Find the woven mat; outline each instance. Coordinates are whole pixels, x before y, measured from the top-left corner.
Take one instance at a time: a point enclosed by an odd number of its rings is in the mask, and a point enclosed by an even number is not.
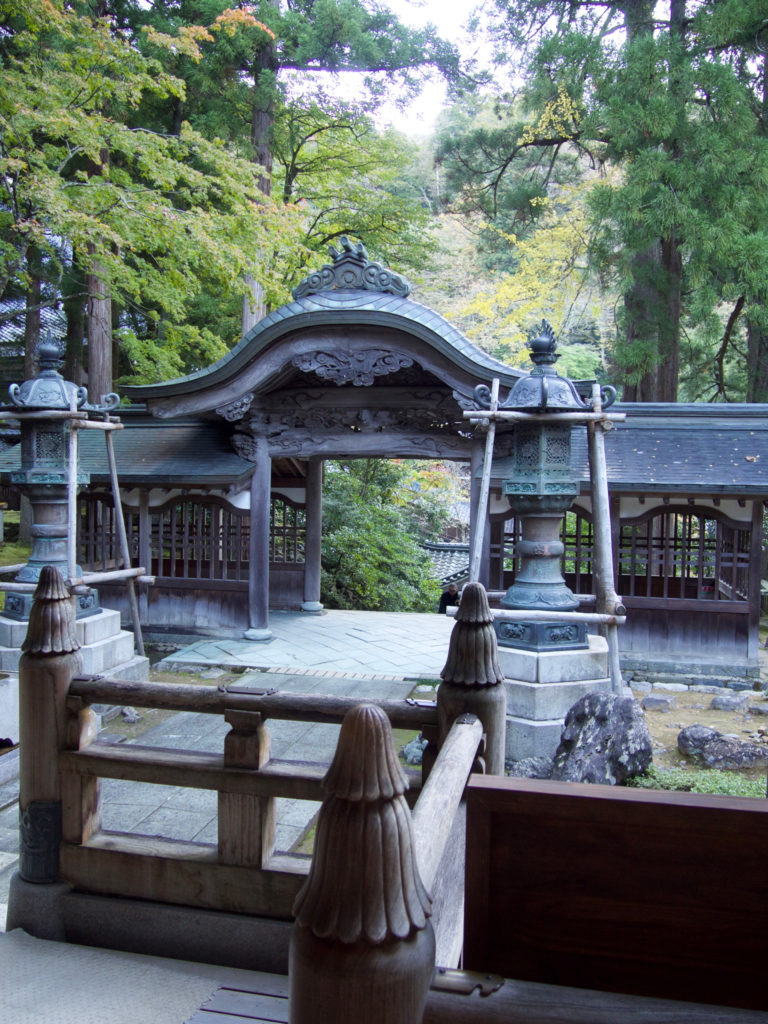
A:
[[[0,935],[0,974],[2,993],[0,1001],[0,1019],[15,1024],[183,1024],[217,987],[216,968],[171,960],[36,939],[17,929]]]

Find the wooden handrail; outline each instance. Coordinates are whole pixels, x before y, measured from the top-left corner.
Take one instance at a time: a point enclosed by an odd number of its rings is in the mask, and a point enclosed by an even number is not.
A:
[[[261,714],[264,718],[319,723],[341,723],[346,712],[360,703],[360,698],[251,691],[235,686],[218,688],[202,685],[130,681],[98,676],[90,677],[78,676],[70,683],[69,694],[81,698],[86,704],[101,703],[222,715],[228,710],[252,711]],[[404,700],[366,698],[366,703],[372,703],[384,710],[394,728],[416,729],[437,724],[437,707],[411,704]]]
[[[412,813],[416,857],[422,879],[428,890],[433,887],[452,827],[454,818],[476,756],[483,731],[481,722],[476,716],[467,714],[459,717],[454,723],[441,749]]]

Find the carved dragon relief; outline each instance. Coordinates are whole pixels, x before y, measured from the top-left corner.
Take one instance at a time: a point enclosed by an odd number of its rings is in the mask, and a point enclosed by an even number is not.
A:
[[[376,376],[384,376],[395,373],[401,369],[411,367],[414,361],[410,358],[381,349],[369,349],[358,352],[333,352],[319,351],[296,356],[292,361],[293,366],[303,372],[313,372],[322,379],[340,385],[351,383],[355,386],[371,386]]]

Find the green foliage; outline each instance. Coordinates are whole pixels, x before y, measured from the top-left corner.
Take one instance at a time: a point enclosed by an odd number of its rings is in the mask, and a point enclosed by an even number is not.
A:
[[[758,0],[694,0],[655,4],[648,0],[494,0],[489,17],[499,65],[526,82],[511,100],[500,100],[493,108],[495,119],[454,116],[440,148],[459,203],[481,213],[506,242],[506,262],[496,264],[513,279],[526,271],[519,244],[552,226],[543,222],[544,198],[556,205],[561,188],[587,173],[590,238],[584,249],[592,279],[619,290],[617,343],[612,354],[618,383],[627,383],[629,398],[670,400],[676,396],[678,366],[683,367],[685,395],[722,400],[768,394],[768,284],[765,277],[768,162],[768,91],[764,45],[765,5]]]
[[[636,788],[690,792],[705,794],[764,798],[766,794],[766,785],[765,778],[751,779],[739,773],[711,769],[693,770],[680,768],[662,769],[652,766],[645,774],[627,780],[626,785]]]
[[[432,611],[436,609],[440,591],[439,583],[430,576],[431,562],[419,544],[403,505],[395,500],[406,479],[406,470],[402,464],[375,459],[364,459],[327,464],[323,503],[323,539],[321,585],[323,602],[329,607],[391,611]]]
[[[256,169],[218,141],[205,138],[185,123],[173,137],[132,126],[131,121],[147,95],[166,102],[183,95],[183,84],[116,34],[108,19],[95,19],[56,0],[33,0],[23,6],[7,4],[5,14],[9,30],[2,43],[3,76],[0,85],[0,292],[25,285],[27,252],[42,254],[62,277],[71,265],[83,273],[96,272],[117,303],[132,315],[121,332],[135,380],[150,380],[188,364],[188,350],[220,354],[233,340],[187,323],[187,312],[204,290],[233,298],[243,293],[242,275],[250,272],[275,300],[285,296],[279,270],[280,254],[298,244],[300,227],[295,210],[270,203],[259,191]],[[272,263],[253,259],[260,250],[276,254]]]
[[[286,202],[299,205],[304,214],[305,236],[290,275],[292,282],[305,272],[306,263],[345,234],[363,241],[369,251],[404,273],[423,270],[436,246],[431,236],[431,219],[412,170],[419,157],[417,145],[393,130],[379,131],[362,108],[320,95],[316,100],[282,104],[276,112],[272,138],[275,188]]]

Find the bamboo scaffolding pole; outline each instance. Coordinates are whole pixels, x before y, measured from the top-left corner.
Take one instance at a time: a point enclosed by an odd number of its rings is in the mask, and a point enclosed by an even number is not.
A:
[[[67,525],[67,573],[70,579],[76,575],[77,519],[77,479],[78,457],[78,435],[71,421],[69,431],[67,494],[68,520]],[[70,415],[76,414],[75,397],[73,394],[70,399]]]
[[[495,620],[506,621],[581,622],[602,625],[616,625],[623,624],[626,620],[622,605],[618,605],[616,613],[612,614],[608,612],[589,612],[523,609],[519,610],[491,609],[491,614]],[[449,607],[445,612],[450,616],[454,617],[458,612],[458,608]]]
[[[470,562],[469,582],[477,582],[479,575],[479,570],[485,530],[493,453],[496,426],[495,421],[492,417],[488,423],[481,485],[475,512],[475,530],[473,536],[473,547]],[[491,415],[495,414],[498,404],[499,387],[500,383],[498,378],[493,378],[491,392]]]
[[[120,494],[113,440],[110,432],[105,432],[106,447],[118,535],[124,569],[131,568],[131,560]],[[140,656],[144,656],[145,652],[135,585],[133,577],[127,576],[126,581],[127,589],[137,651]]]
[[[614,588],[614,574],[609,497],[604,437],[606,422],[592,421],[587,426],[595,552],[599,552],[596,575],[597,611],[605,613],[621,604]],[[608,646],[609,672],[612,692],[621,693],[623,686],[620,664],[617,622],[605,622],[605,635]],[[592,402],[594,410],[601,411],[601,396],[599,384],[594,384],[592,394]]]
[[[69,587],[86,586],[92,584],[131,578],[150,583],[154,582],[155,577],[146,575],[146,569],[142,567],[130,567],[125,569],[107,570],[100,572],[84,573],[80,576],[69,578],[66,582]]]
[[[100,430],[108,434],[112,431],[124,429],[124,425],[120,423],[101,421],[95,421],[75,419],[72,424],[78,429],[85,429]]]
[[[564,422],[585,423],[600,421],[624,422],[626,418],[626,413],[584,412],[529,412],[510,410],[477,409],[463,411],[463,417],[473,422],[480,422],[489,420],[504,421]]]

